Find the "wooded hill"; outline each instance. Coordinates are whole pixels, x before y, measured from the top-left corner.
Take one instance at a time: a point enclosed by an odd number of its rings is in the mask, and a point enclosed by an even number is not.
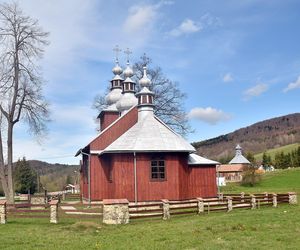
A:
[[[192,143],[192,144],[197,150],[200,155],[215,159],[223,158],[234,155],[234,149],[236,144],[240,144],[245,152],[260,153],[268,149],[277,148],[286,145],[300,142],[300,113],[295,113],[262,121],[230,133],[206,140]]]
[[[54,164],[36,160],[28,160],[29,165],[39,174],[42,185],[49,191],[54,191],[63,190],[64,186],[68,183],[67,182],[75,183],[75,177],[77,177],[77,184],[79,180],[79,170],[80,166],[79,165],[75,165],[59,164],[58,163]],[[73,172],[76,171],[78,172]]]

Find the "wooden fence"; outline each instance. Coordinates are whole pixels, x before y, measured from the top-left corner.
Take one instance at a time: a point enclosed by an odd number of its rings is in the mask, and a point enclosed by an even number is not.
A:
[[[289,203],[294,204],[291,198],[295,199],[296,193],[269,194],[271,193],[247,194],[243,193],[239,194],[228,194],[230,193],[223,194],[221,193],[218,198],[204,199],[199,198],[195,199],[176,201],[163,200],[160,202],[155,202],[147,204],[129,204],[129,219],[140,219],[153,217],[157,217],[165,219],[169,219],[171,216],[190,214],[202,214],[214,212],[227,211],[229,212],[234,209],[253,209],[265,206],[271,206],[276,207],[282,203]]]
[[[118,199],[111,202],[100,204],[92,204],[88,205],[81,202],[73,204],[59,203],[59,200],[51,200],[50,202],[42,204],[34,204],[26,202],[20,202],[13,204],[7,204],[5,200],[0,200],[0,224],[5,224],[7,219],[14,218],[50,218],[50,223],[57,223],[61,219],[67,218],[88,219],[103,219],[104,223],[114,224],[127,223],[131,220],[151,218],[158,218],[166,220],[178,215],[195,214],[208,214],[212,212],[229,212],[236,209],[254,209],[266,206],[271,206],[276,207],[280,204],[284,203],[297,204],[297,197],[296,193],[288,193],[272,194],[268,193],[248,194],[243,193],[237,194],[221,193],[218,198],[205,199],[199,198],[187,200],[173,201],[163,200],[155,202],[150,202],[139,204],[135,204],[129,203],[126,199],[122,199],[122,203],[118,203]],[[103,216],[103,210],[105,213]]]

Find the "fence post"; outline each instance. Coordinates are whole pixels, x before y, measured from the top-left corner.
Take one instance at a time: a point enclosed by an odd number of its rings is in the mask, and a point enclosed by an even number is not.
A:
[[[51,201],[50,202],[50,223],[52,223],[57,224],[58,222],[58,202],[59,204],[58,200],[53,200]]]
[[[225,198],[227,198],[227,210],[228,212],[232,211],[233,207],[232,202],[232,197],[229,196]]]
[[[197,198],[198,204],[198,214],[200,214],[204,212],[204,200],[201,198]]]
[[[243,192],[241,192],[241,200],[242,204],[244,201],[245,193]]]
[[[224,196],[224,194],[223,193],[219,193],[219,200],[223,200]]]
[[[268,199],[268,195],[269,196],[267,192],[264,192],[265,198],[264,196],[264,200],[267,200],[267,203],[269,203]]]
[[[6,204],[6,200],[0,200],[0,224],[6,224],[7,222],[7,215]]]
[[[277,194],[274,193],[273,196],[273,207],[277,207]]]
[[[129,201],[126,199],[104,199],[103,202],[103,223],[108,224],[125,224],[129,223]]]
[[[289,197],[289,204],[297,204],[297,194],[294,192],[290,192],[288,193]]]
[[[254,195],[250,195],[251,199],[251,203],[252,209],[255,209],[256,207],[256,199]]]
[[[170,207],[169,200],[165,199],[162,200],[163,206],[163,220],[167,220],[170,219]]]

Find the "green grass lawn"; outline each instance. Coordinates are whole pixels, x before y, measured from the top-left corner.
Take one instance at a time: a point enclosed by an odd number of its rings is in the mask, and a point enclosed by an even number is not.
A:
[[[292,151],[297,149],[300,144],[300,143],[293,143],[295,144],[291,144],[276,148],[272,149],[266,150],[266,153],[273,159],[275,158],[275,154],[277,153],[284,152],[285,154],[288,153],[292,152]],[[263,152],[255,155],[254,154],[254,158],[259,161],[261,161],[262,160]]]
[[[241,186],[236,183],[230,183],[226,186],[221,188],[221,191],[225,193],[228,192],[243,192],[250,193],[273,192],[287,192],[291,191],[300,194],[300,168],[295,168],[293,169],[279,170],[272,172],[268,172],[262,175],[262,181],[254,187],[247,187]]]
[[[279,204],[279,208],[265,207],[254,210],[234,210],[229,213],[221,212],[199,215],[173,216],[168,222],[160,219],[131,221],[128,225],[111,226],[101,224],[100,219],[95,219],[80,221],[73,219],[62,218],[57,225],[49,224],[49,219],[25,219],[9,218],[9,223],[5,225],[0,225],[0,249],[102,249],[202,249],[300,249],[300,205]],[[275,191],[277,192],[296,191],[300,193],[300,169],[291,169],[265,175],[262,182],[259,186],[252,188],[233,185],[229,187],[231,192],[238,192],[242,191],[249,192]]]

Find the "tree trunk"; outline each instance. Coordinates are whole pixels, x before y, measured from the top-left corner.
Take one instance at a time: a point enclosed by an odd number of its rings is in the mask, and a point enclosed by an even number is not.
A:
[[[13,123],[8,123],[7,143],[7,179],[8,193],[6,196],[7,199],[9,203],[13,204],[14,202],[14,194],[13,175]]]

